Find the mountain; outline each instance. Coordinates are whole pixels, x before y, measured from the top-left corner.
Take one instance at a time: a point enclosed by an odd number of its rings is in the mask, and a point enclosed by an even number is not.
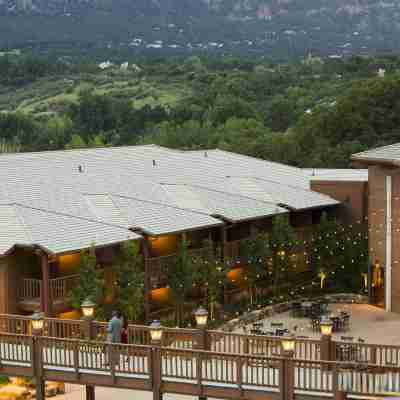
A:
[[[352,54],[399,51],[400,43],[397,39],[400,32],[400,2],[393,0],[130,0],[0,0],[0,46],[32,45],[51,46],[70,44],[85,46],[128,48],[135,52],[168,52],[177,53],[198,51],[227,52],[235,51],[277,57],[287,57],[306,54],[310,52],[337,57]]]

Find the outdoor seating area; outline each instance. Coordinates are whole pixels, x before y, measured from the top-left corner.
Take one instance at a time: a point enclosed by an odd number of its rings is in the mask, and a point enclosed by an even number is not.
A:
[[[365,304],[323,304],[321,314],[315,314],[316,306],[302,308],[300,313],[298,305],[294,306],[291,310],[269,316],[258,321],[237,327],[233,332],[239,333],[258,334],[272,336],[279,336],[282,331],[292,332],[300,339],[318,339],[322,336],[319,325],[322,316],[326,316],[332,320],[332,335],[334,339],[343,343],[343,349],[337,359],[355,359],[354,352],[351,347],[347,348],[348,345],[359,345],[363,343],[370,343],[390,345],[399,345],[400,315],[393,313],[389,313],[380,308]],[[313,310],[312,314],[307,312]]]

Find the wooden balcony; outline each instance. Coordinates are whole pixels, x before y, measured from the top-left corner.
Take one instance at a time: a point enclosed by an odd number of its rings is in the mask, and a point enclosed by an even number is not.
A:
[[[157,257],[153,257],[148,260],[151,277],[151,284],[153,287],[158,285],[162,285],[167,283],[168,270],[170,268],[177,262],[178,254],[174,254]],[[214,255],[214,251],[212,247],[205,247],[207,248],[189,249],[188,252],[188,256],[191,257],[201,256],[206,257],[211,257]]]
[[[31,312],[39,311],[41,308],[43,292],[43,281],[39,279],[23,278],[18,290],[18,305],[21,310]],[[69,276],[60,277],[49,280],[49,286],[50,300],[55,310],[60,310],[65,308],[69,293],[79,283],[79,275],[71,275]]]

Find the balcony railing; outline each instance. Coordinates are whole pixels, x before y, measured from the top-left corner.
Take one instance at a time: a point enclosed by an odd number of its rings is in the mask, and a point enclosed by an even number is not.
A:
[[[71,275],[68,276],[51,279],[49,281],[50,296],[53,301],[57,301],[66,299],[71,290],[76,286],[79,281],[79,275]],[[35,301],[39,302],[41,298],[42,294],[43,281],[39,279],[24,278],[18,290],[18,298],[22,301]]]
[[[178,254],[173,254],[169,255],[151,258],[148,260],[149,264],[149,268],[151,272],[151,281],[152,285],[160,284],[166,282],[168,274],[168,269],[172,267],[176,263],[178,258]],[[188,249],[188,257],[194,257],[199,256],[208,257],[213,256],[214,252],[212,247],[204,247],[206,248],[192,249]]]

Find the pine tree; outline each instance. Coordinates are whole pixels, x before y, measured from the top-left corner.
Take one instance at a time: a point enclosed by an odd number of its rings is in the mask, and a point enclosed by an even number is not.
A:
[[[71,306],[76,309],[80,309],[82,302],[89,298],[91,301],[95,302],[98,307],[101,307],[104,293],[104,278],[102,269],[97,267],[95,248],[91,247],[90,249],[81,251],[79,274],[79,285],[72,290],[71,295]]]
[[[143,258],[140,253],[139,245],[135,242],[126,242],[121,245],[120,254],[116,261],[112,265],[115,280],[114,303],[116,308],[122,313],[124,317],[131,321],[135,321],[139,320],[143,313],[144,309],[144,267]]]

